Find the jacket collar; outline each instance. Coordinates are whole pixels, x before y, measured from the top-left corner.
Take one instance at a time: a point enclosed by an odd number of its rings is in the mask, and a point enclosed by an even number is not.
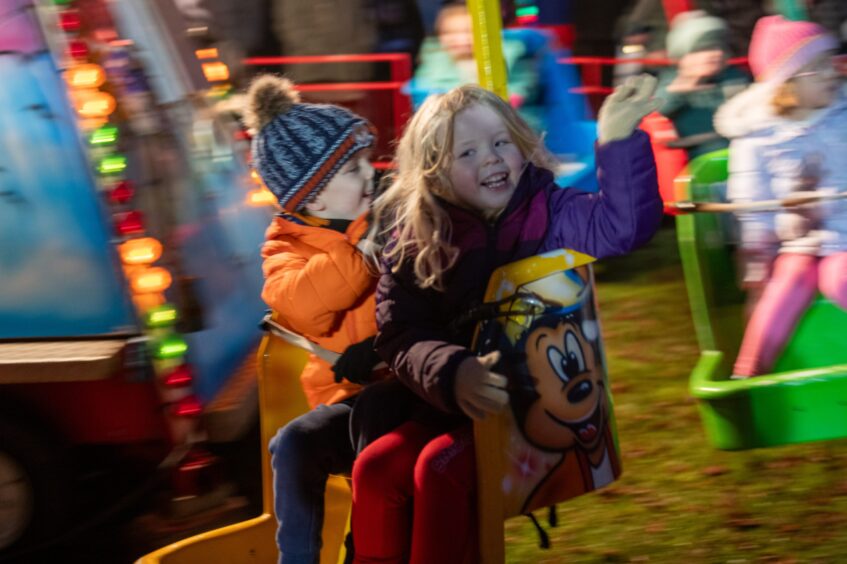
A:
[[[477,212],[458,205],[437,196],[437,198],[447,211],[454,226],[465,223],[476,223],[485,226],[499,224],[511,217],[515,212],[528,205],[531,196],[554,180],[552,172],[547,169],[538,167],[529,162],[521,176],[515,191],[504,209],[493,223],[488,221]]]
[[[295,236],[316,229],[328,232],[342,238],[346,237],[351,244],[357,244],[367,231],[369,223],[369,212],[362,215],[353,221],[341,220],[330,220],[286,212],[280,212],[275,217],[266,231],[266,239],[272,239],[282,235]]]

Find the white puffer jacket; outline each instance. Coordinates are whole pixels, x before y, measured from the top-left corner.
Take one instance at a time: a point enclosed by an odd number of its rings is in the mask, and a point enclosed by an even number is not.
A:
[[[783,198],[796,191],[815,190],[833,193],[847,191],[847,90],[843,89],[834,103],[803,121],[788,120],[774,115],[769,104],[778,86],[758,82],[724,104],[715,115],[715,130],[730,139],[728,197],[733,202],[750,202]],[[814,224],[810,236],[793,241],[783,241],[781,251],[809,253],[824,255],[847,251],[847,199],[817,203],[812,209],[799,212],[810,217]],[[780,242],[777,230],[781,212],[740,213],[742,244],[749,249],[764,249]]]

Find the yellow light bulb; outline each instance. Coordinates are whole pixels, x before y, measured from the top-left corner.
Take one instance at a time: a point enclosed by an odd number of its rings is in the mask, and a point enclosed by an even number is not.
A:
[[[167,270],[161,267],[151,267],[142,269],[134,273],[130,280],[132,290],[137,293],[160,293],[167,289],[172,284],[172,276]]]
[[[73,88],[98,88],[106,81],[106,75],[104,70],[100,65],[94,64],[80,64],[64,72],[64,78],[67,84]]]
[[[84,119],[97,118],[103,118],[112,114],[116,107],[116,102],[113,96],[105,92],[93,90],[91,91],[79,91],[78,95],[74,96],[75,108],[79,116]]]
[[[147,237],[126,241],[119,246],[119,252],[123,263],[129,265],[136,265],[151,264],[160,258],[162,254],[162,246],[160,242],[154,238]]]
[[[201,64],[204,75],[208,82],[219,82],[228,80],[230,76],[229,70],[226,64],[219,62],[210,62]]]

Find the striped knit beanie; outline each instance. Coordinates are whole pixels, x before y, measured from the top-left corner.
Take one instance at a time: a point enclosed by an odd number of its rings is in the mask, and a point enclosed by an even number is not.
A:
[[[749,53],[749,64],[757,82],[781,83],[786,81],[821,54],[838,49],[839,45],[834,37],[828,33],[826,29],[816,24],[805,21],[789,21],[778,15],[761,17],[756,24],[751,39]]]
[[[252,147],[253,164],[267,187],[277,198],[280,205],[286,211],[297,212],[320,191],[355,153],[374,144],[376,131],[367,120],[342,107],[333,105],[300,103],[298,94],[289,80],[271,75],[264,75],[254,80],[248,91],[243,120],[253,136]]]

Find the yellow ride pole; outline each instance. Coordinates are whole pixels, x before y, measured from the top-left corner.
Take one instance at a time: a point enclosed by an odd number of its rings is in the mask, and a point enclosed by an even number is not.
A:
[[[480,85],[496,93],[504,99],[508,99],[506,68],[502,52],[502,23],[499,0],[468,0],[468,8],[472,17],[474,40],[474,52],[477,64]]]
[[[490,414],[485,420],[474,423],[474,433],[477,467],[480,564],[502,564],[505,560],[504,529],[505,516],[502,487],[507,422],[506,416]],[[502,51],[502,23],[499,0],[468,0],[468,8],[472,17],[474,37],[474,52],[477,64],[480,85],[508,100],[506,69]]]

